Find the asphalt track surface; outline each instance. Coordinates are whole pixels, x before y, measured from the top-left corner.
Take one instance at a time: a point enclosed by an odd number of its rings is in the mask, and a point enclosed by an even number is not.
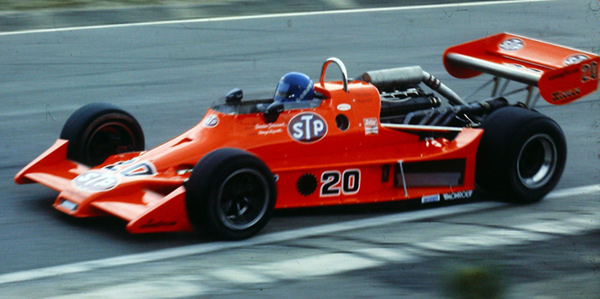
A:
[[[280,76],[289,71],[302,71],[316,79],[323,61],[332,55],[343,60],[352,77],[368,70],[418,64],[461,94],[466,94],[482,80],[457,80],[444,73],[440,55],[448,46],[503,31],[516,33],[597,53],[600,49],[600,8],[597,1],[545,1],[520,3],[486,3],[368,11],[355,11],[164,23],[0,35],[0,141],[0,182],[3,192],[0,204],[0,297],[121,297],[128,298],[203,297],[220,298],[262,296],[274,298],[403,296],[413,298],[445,298],[444,286],[450,276],[466,266],[475,266],[494,274],[508,298],[600,298],[600,97],[599,92],[570,105],[557,107],[541,103],[536,109],[560,122],[569,143],[568,165],[556,191],[538,204],[514,207],[478,193],[472,203],[427,207],[395,206],[279,212],[260,235],[247,241],[234,243],[213,242],[201,234],[128,235],[122,222],[112,219],[81,220],[68,218],[50,208],[56,193],[38,185],[17,186],[12,181],[13,174],[53,143],[70,113],[85,103],[103,101],[117,104],[134,114],[140,121],[147,137],[147,147],[154,147],[197,123],[211,102],[234,87],[242,87],[249,98],[271,94]]]

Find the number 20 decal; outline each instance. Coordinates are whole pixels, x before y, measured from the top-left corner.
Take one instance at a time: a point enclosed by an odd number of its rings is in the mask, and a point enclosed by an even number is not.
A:
[[[340,194],[349,195],[355,194],[359,191],[360,187],[360,169],[349,169],[341,173],[338,171],[326,171],[321,174],[321,180],[320,197],[333,196],[339,196]]]
[[[598,66],[596,62],[592,62],[590,65],[586,64],[583,65],[581,70],[582,70],[583,75],[582,76],[582,82],[585,82],[596,79],[598,75]]]

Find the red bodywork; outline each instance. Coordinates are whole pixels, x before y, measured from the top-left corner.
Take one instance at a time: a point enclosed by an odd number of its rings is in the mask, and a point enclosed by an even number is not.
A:
[[[274,123],[266,123],[261,113],[239,115],[223,114],[210,109],[200,123],[185,133],[147,152],[122,154],[110,157],[105,163],[92,169],[118,176],[119,184],[106,191],[86,192],[72,182],[77,176],[90,171],[88,167],[66,159],[67,140],[59,140],[46,152],[19,173],[15,180],[19,183],[38,182],[60,192],[54,207],[63,212],[79,217],[113,215],[128,221],[127,229],[132,233],[191,230],[185,211],[185,188],[181,186],[189,176],[191,168],[207,153],[217,148],[230,147],[243,149],[256,155],[278,176],[276,208],[284,208],[379,202],[428,196],[474,189],[474,171],[477,146],[482,130],[464,128],[455,140],[449,141],[443,138],[424,140],[413,134],[383,127],[379,123],[379,92],[374,86],[362,82],[350,83],[346,94],[340,81],[315,86],[316,91],[328,96],[317,108],[284,111]],[[411,188],[395,187],[394,167],[401,161],[405,166],[417,161],[464,160],[462,184],[450,187],[419,187]],[[326,123],[326,134],[319,140],[306,143],[295,140],[287,129],[290,120],[300,114],[310,116],[319,115]],[[300,194],[297,185],[302,175],[312,175],[319,183],[311,195]],[[121,172],[135,165],[153,165],[156,174],[127,176]],[[335,117],[340,114],[348,116],[350,126],[344,132],[336,126]],[[136,158],[136,162],[120,167],[118,171],[103,169],[108,165]],[[299,130],[315,129],[300,121]],[[217,119],[216,125],[207,122]],[[93,184],[103,185],[101,180]]]
[[[424,202],[470,197],[474,187],[476,155],[479,141],[484,131],[474,128],[456,128],[456,138],[421,138],[410,129],[383,125],[380,121],[380,93],[374,85],[360,81],[349,81],[345,90],[344,81],[330,82],[315,83],[315,90],[326,97],[317,108],[286,109],[273,123],[266,123],[263,113],[223,113],[211,108],[196,126],[179,136],[149,151],[114,155],[98,166],[91,168],[67,159],[68,141],[59,139],[52,147],[18,173],[15,178],[16,183],[37,182],[60,192],[54,204],[59,211],[78,217],[113,215],[128,221],[127,229],[133,233],[188,231],[193,229],[187,218],[184,182],[189,178],[192,168],[204,155],[218,148],[229,147],[242,149],[254,154],[264,162],[276,176],[277,197],[276,208],[287,208],[366,203],[420,198]],[[491,42],[502,43],[501,35],[478,41],[478,53],[461,53],[478,59],[501,63],[487,56],[498,51],[485,52]],[[446,66],[451,74],[460,77],[472,77],[485,70],[467,70],[466,64],[454,64],[445,59]],[[347,119],[348,128],[335,122],[341,114]],[[445,55],[467,49],[458,45],[448,50]],[[540,82],[553,81],[544,74]],[[587,88],[581,87],[580,94],[589,93]],[[506,53],[501,53],[501,59],[507,58]],[[530,52],[532,56],[546,54]],[[578,70],[584,71],[578,62]],[[597,56],[592,58],[597,65]]]

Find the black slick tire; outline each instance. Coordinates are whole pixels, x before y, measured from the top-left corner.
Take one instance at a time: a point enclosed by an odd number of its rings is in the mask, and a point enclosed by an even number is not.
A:
[[[188,217],[193,226],[206,232],[217,239],[228,240],[239,240],[248,238],[261,231],[271,218],[277,194],[274,176],[266,165],[257,157],[240,149],[228,148],[222,148],[209,153],[197,163],[185,185],[186,191],[186,206]]]
[[[136,119],[130,114],[118,107],[107,103],[93,103],[81,107],[70,116],[63,127],[60,137],[69,141],[67,152],[67,158],[92,167],[98,165],[105,161],[111,155],[128,152],[143,151],[145,146],[144,134],[141,127]]]
[[[489,192],[503,196],[508,201],[524,204],[536,202],[540,200],[556,186],[563,172],[566,160],[567,150],[565,137],[559,125],[553,120],[537,112],[518,107],[505,107],[494,112],[485,119],[482,125],[484,131],[477,154],[476,177],[477,184]]]

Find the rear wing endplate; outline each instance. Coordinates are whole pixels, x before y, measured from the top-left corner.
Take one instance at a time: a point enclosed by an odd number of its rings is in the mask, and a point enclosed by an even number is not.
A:
[[[540,94],[547,102],[557,105],[565,104],[576,100],[595,91],[598,86],[598,67],[600,63],[600,57],[595,54],[540,41],[508,33],[502,33],[448,48],[444,54],[444,65],[449,73],[458,78],[471,78],[484,73],[538,87]]]

